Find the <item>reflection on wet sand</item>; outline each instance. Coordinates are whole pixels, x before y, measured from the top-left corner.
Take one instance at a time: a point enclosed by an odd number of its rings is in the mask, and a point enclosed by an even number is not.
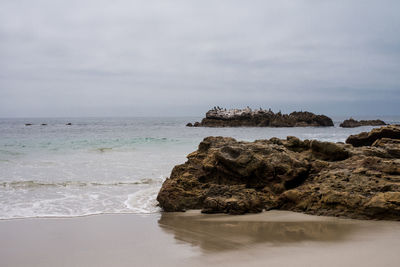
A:
[[[178,213],[163,213],[158,223],[161,228],[166,232],[174,235],[175,239],[187,243],[197,246],[206,251],[221,251],[235,249],[247,246],[247,247],[261,243],[266,243],[275,246],[296,242],[307,241],[329,241],[331,242],[344,240],[350,234],[356,230],[357,226],[355,222],[351,220],[340,220],[333,218],[330,220],[325,218],[321,220],[317,217],[313,220],[296,220],[296,214],[292,220],[279,221],[273,220],[256,220],[250,215],[245,215],[248,217],[220,215],[205,215],[197,213],[192,214]]]

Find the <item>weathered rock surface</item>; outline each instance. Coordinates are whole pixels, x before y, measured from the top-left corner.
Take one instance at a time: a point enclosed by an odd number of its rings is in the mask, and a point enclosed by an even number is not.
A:
[[[161,207],[166,211],[183,211],[187,209],[201,209],[205,213],[218,213],[241,214],[252,212],[259,212],[265,209],[279,209],[303,212],[311,214],[337,216],[368,219],[385,219],[400,220],[400,140],[384,137],[375,139],[372,146],[354,147],[348,144],[303,140],[291,136],[284,140],[274,138],[267,140],[258,140],[254,142],[242,142],[226,137],[207,137],[200,144],[198,150],[188,155],[188,162],[175,166],[170,177],[164,183],[157,198]],[[400,127],[388,126],[370,133],[386,132],[389,127],[391,132],[400,131]]]
[[[369,132],[363,132],[359,134],[355,135],[351,135],[347,138],[346,143],[353,145],[354,147],[367,146],[372,146],[375,141],[383,138],[396,139],[400,139],[400,126],[398,125],[389,125],[389,126],[373,129]]]
[[[344,121],[340,124],[340,127],[347,128],[351,128],[363,126],[382,126],[387,124],[384,121],[380,120],[363,120],[357,121],[352,118],[349,119]]]
[[[206,117],[201,122],[197,122],[193,124],[189,123],[185,126],[204,127],[295,127],[318,126],[333,126],[333,122],[332,119],[324,115],[317,115],[310,112],[293,112],[289,114],[274,113],[270,110],[252,110],[249,108],[228,110],[219,108],[215,108],[206,112]]]

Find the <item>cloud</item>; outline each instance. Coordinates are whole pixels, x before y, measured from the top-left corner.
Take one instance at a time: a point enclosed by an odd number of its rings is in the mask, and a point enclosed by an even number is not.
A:
[[[359,113],[399,114],[400,108],[396,103],[400,97],[400,18],[397,13],[400,8],[399,1],[344,1],[216,1],[163,1],[159,0],[141,1],[136,0],[96,1],[7,1],[3,0],[0,5],[0,116],[33,116],[176,115],[185,110],[187,115],[199,115],[213,105],[276,107],[280,109],[305,109],[331,114],[339,114],[343,111]]]

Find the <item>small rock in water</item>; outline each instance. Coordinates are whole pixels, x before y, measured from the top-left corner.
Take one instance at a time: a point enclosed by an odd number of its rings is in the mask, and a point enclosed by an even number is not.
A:
[[[349,119],[344,121],[340,124],[340,127],[347,128],[351,128],[363,126],[382,126],[387,124],[384,121],[380,120],[363,120],[359,121],[355,120],[352,118]]]
[[[70,126],[72,125],[72,123],[68,123],[65,125]]]

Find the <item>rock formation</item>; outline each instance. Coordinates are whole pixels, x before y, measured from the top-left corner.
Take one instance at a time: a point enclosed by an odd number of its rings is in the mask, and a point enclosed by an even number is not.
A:
[[[369,132],[363,132],[359,134],[355,135],[351,135],[347,138],[346,143],[353,145],[355,147],[366,146],[370,146],[374,144],[377,140],[385,138],[394,139],[400,139],[400,125],[391,125],[393,126],[389,126],[373,129]]]
[[[340,127],[349,128],[351,128],[363,126],[382,126],[387,124],[384,121],[380,120],[363,120],[357,121],[352,118],[349,119],[344,121],[340,124]]]
[[[316,115],[310,112],[293,112],[289,114],[281,114],[281,112],[275,113],[270,110],[267,111],[262,109],[252,111],[248,106],[246,109],[235,109],[227,110],[216,107],[213,109],[208,111],[205,118],[201,122],[197,122],[193,124],[189,123],[185,126],[204,127],[295,127],[318,126],[333,126],[333,122],[332,119],[324,115]]]
[[[295,137],[289,137],[285,140],[274,138],[249,142],[243,142],[227,137],[207,137],[199,145],[198,150],[188,155],[186,163],[174,167],[170,177],[164,183],[157,197],[160,206],[166,211],[183,211],[187,209],[201,209],[205,213],[218,213],[241,214],[272,209],[278,209],[296,211],[312,214],[368,219],[385,219],[400,220],[400,126],[386,126],[367,134],[368,145],[356,147],[349,144],[324,142],[313,140],[300,140]]]

